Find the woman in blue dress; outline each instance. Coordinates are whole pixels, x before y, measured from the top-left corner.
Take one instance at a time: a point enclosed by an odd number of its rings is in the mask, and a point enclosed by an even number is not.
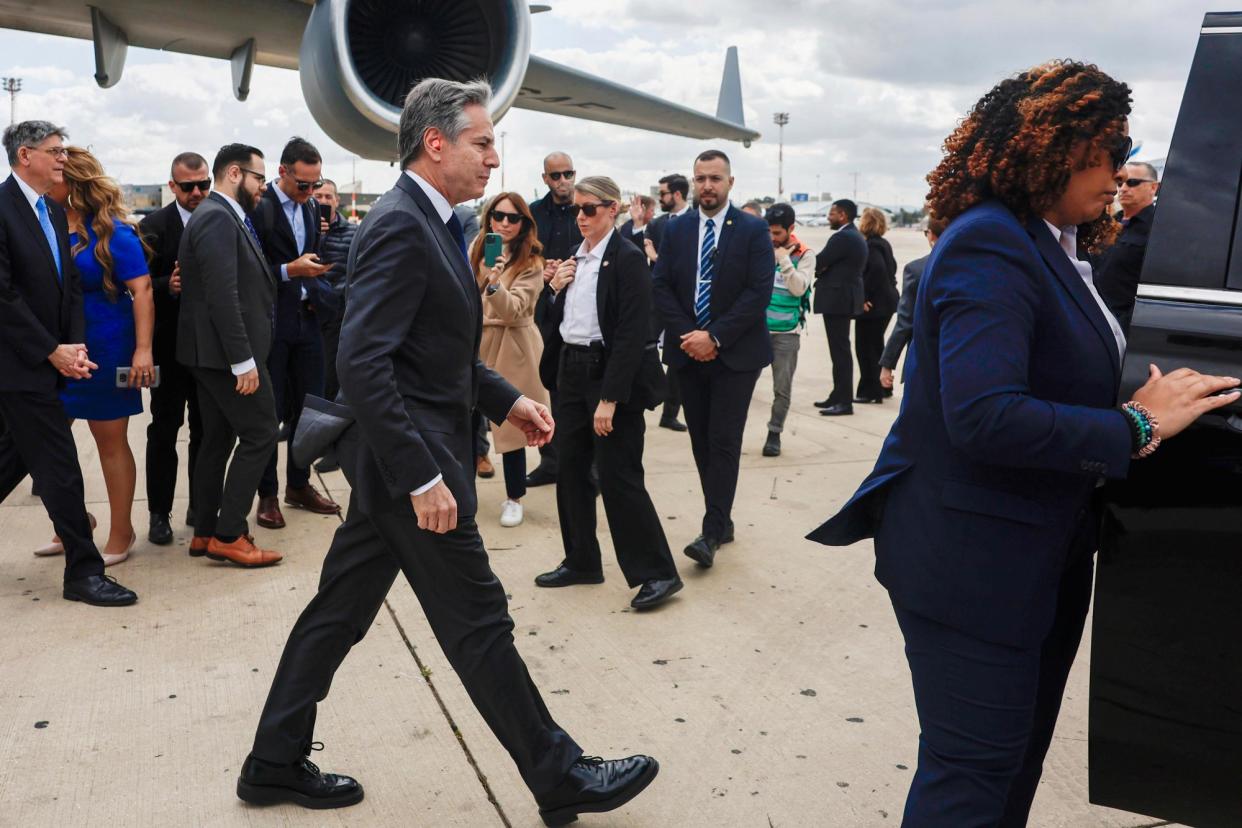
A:
[[[152,343],[154,305],[145,252],[115,180],[107,176],[99,161],[86,149],[70,146],[63,181],[48,194],[65,208],[70,230],[70,246],[80,275],[84,299],[86,343],[91,358],[98,366],[89,379],[68,381],[61,395],[66,414],[72,419],[86,419],[97,446],[109,500],[111,517],[108,540],[101,550],[106,566],[126,561],[137,540],[131,518],[136,480],[136,463],[127,438],[129,417],[142,412],[141,388],[154,382]],[[131,368],[128,387],[117,387],[117,367]]]

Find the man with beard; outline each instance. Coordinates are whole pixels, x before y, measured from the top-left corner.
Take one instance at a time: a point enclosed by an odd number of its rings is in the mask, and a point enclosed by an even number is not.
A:
[[[176,358],[195,375],[204,433],[192,480],[196,524],[189,554],[251,567],[267,566],[281,561],[281,554],[257,548],[250,537],[247,520],[261,476],[275,448],[278,429],[275,402],[266,365],[271,346],[276,282],[249,216],[266,188],[263,154],[251,145],[231,144],[222,147],[213,162],[214,192],[198,206],[184,230],[179,251],[182,287]]]

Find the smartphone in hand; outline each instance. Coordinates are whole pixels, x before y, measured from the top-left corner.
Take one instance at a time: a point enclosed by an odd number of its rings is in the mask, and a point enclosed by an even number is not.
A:
[[[484,240],[484,255],[483,262],[486,267],[493,267],[501,254],[503,247],[503,241],[500,235],[495,233],[486,233]]]

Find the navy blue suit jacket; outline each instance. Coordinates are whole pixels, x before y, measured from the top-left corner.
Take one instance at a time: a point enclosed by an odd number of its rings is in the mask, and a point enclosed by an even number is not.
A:
[[[302,287],[306,288],[308,300],[321,320],[330,321],[339,315],[341,300],[329,281],[327,275],[308,278],[291,278],[287,281],[281,280],[281,267],[308,252],[317,252],[319,243],[319,219],[316,204],[312,198],[301,206],[305,231],[305,245],[303,250],[298,250],[293,230],[275,192],[276,183],[271,183],[260,200],[251,216],[277,285],[275,320],[275,334],[277,338],[290,339],[298,335],[295,325]]]
[[[720,344],[717,359],[733,371],[758,371],[772,362],[772,349],[766,321],[766,311],[771,299],[775,270],[774,251],[766,222],[730,206],[717,230],[717,254],[710,299],[711,321],[706,330]],[[672,367],[686,364],[692,360],[680,349],[681,335],[698,329],[694,308],[699,255],[698,209],[667,222],[653,275],[655,304],[665,323],[664,362]]]
[[[1120,377],[1120,357],[1108,323],[1082,279],[1041,219],[1021,223],[1005,206],[989,201],[956,217],[931,254],[919,289],[903,404],[873,471],[843,509],[807,537],[828,545],[847,545],[874,535],[877,576],[899,606],[991,642],[1032,647],[1048,633],[1072,535],[1100,478],[1126,476],[1132,443],[1126,416],[1114,408]]]

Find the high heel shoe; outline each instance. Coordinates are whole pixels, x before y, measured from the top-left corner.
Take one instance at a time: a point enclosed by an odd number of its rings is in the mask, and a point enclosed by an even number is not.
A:
[[[128,559],[136,544],[137,537],[136,532],[132,537],[130,543],[123,553],[111,554],[101,551],[100,553],[106,568],[123,562]]]
[[[62,541],[53,541],[47,545],[38,549],[34,550],[33,555],[41,557],[54,556],[64,554],[65,550]],[[87,514],[92,533],[97,527],[97,520],[89,511]]]

